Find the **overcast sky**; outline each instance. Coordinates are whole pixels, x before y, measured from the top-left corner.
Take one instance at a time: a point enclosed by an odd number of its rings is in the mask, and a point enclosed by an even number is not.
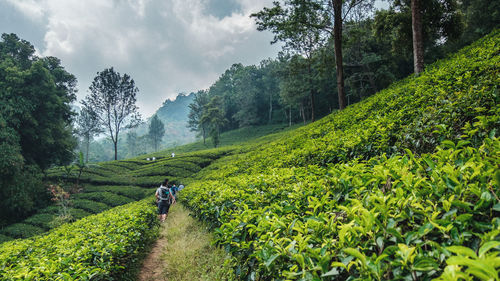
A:
[[[150,117],[168,97],[172,99],[180,92],[190,92],[208,88],[228,68],[234,63],[257,64],[262,60],[270,57],[275,58],[280,48],[269,43],[273,36],[268,32],[257,32],[253,18],[249,18],[250,14],[272,4],[272,0],[8,0],[0,0],[0,33],[16,33],[19,37],[32,43],[40,56],[54,56],[60,58],[63,66],[78,79],[78,101],[88,94],[88,88],[96,73],[112,66],[121,74],[126,73],[132,77],[139,89],[138,104],[143,117]]]

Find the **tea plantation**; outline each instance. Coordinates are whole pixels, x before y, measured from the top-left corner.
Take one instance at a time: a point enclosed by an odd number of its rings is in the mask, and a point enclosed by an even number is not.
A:
[[[499,280],[500,254],[500,142],[497,135],[500,125],[500,30],[493,33],[449,58],[431,65],[418,77],[410,77],[361,102],[312,124],[284,134],[280,139],[265,145],[255,146],[253,150],[223,158],[199,173],[183,194],[184,201],[200,219],[214,225],[218,244],[232,254],[235,273],[242,280]]]
[[[52,223],[59,211],[58,206],[50,206],[22,222],[6,227],[0,233],[0,258],[0,280],[134,280],[134,269],[158,233],[152,196],[154,190],[165,177],[186,185],[179,199],[198,218],[212,227],[218,244],[231,254],[232,273],[240,280],[499,280],[500,256],[500,141],[498,137],[500,125],[500,29],[491,34],[449,58],[431,65],[417,77],[408,77],[373,96],[311,124],[294,130],[286,130],[246,142],[234,142],[222,148],[196,151],[194,147],[187,147],[173,159],[168,151],[153,154],[157,160],[148,162],[145,157],[95,164],[84,170],[80,177],[83,189],[71,196],[70,213],[76,221],[54,228]],[[77,173],[61,167],[50,170],[46,178],[53,182],[76,182]]]

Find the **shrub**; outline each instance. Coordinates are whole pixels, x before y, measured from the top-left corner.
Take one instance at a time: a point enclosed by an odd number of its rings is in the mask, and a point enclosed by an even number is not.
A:
[[[110,208],[109,206],[103,203],[88,200],[82,199],[72,200],[72,206],[76,208],[81,209],[88,212],[92,214],[96,214],[106,210]]]
[[[14,239],[10,237],[2,234],[0,234],[0,244],[8,241],[12,240]]]
[[[493,261],[498,254],[500,226],[498,195],[500,180],[500,141],[497,136],[500,125],[500,104],[498,100],[498,67],[500,60],[500,29],[449,59],[434,64],[419,76],[406,79],[373,96],[308,126],[283,134],[281,139],[262,145],[253,144],[239,149],[241,153],[222,158],[200,171],[182,192],[182,198],[197,217],[215,226],[216,242],[233,255],[234,269],[240,280],[373,280],[390,279],[413,280],[452,280],[454,275],[469,280],[475,278],[493,280],[497,279],[500,266]]]
[[[49,206],[40,210],[39,211],[38,213],[47,214],[58,214],[59,212],[59,207],[57,206]]]
[[[70,208],[69,211],[69,213],[72,219],[75,220],[81,219],[90,215],[92,214],[82,209],[76,208]]]
[[[89,185],[85,186],[84,192],[94,192],[105,191],[110,192],[121,195],[131,198],[135,200],[140,200],[149,195],[150,195],[150,191],[146,189],[136,186],[96,186]]]
[[[92,192],[90,193],[81,193],[75,194],[74,193],[73,198],[78,199],[85,199],[100,202],[113,207],[129,203],[133,201],[133,200],[127,197],[109,192]]]
[[[43,229],[39,227],[28,224],[22,223],[16,223],[6,227],[1,230],[1,234],[12,237],[13,238],[25,238],[40,234],[44,232],[44,229]]]
[[[53,230],[46,235],[24,240],[17,240],[6,242],[0,245],[0,280],[6,280],[16,279],[25,280],[134,280],[135,276],[129,272],[131,268],[136,268],[140,257],[145,249],[157,235],[155,208],[149,204],[150,199],[112,209],[97,215],[86,218],[70,224],[66,224]]]
[[[41,213],[40,214],[36,214],[32,216],[25,220],[24,219],[24,223],[30,224],[44,229],[47,230],[51,228],[51,223],[54,219],[55,216],[53,214]]]

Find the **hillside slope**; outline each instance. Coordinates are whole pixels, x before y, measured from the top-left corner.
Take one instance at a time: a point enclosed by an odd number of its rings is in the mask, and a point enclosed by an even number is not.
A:
[[[217,242],[234,256],[234,271],[243,280],[432,280],[456,280],[456,275],[463,278],[498,279],[500,239],[500,210],[499,191],[500,143],[498,137],[500,114],[498,87],[500,80],[500,30],[493,33],[449,58],[431,65],[418,77],[410,77],[357,104],[308,126],[284,134],[280,140],[254,147],[249,151],[222,158],[200,172],[183,193],[184,201],[198,217],[216,227]]]

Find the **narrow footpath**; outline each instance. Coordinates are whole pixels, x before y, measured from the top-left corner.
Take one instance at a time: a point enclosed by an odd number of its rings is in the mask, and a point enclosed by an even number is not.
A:
[[[189,215],[189,211],[181,204],[177,203],[171,207],[167,220],[161,225],[159,238],[155,243],[151,251],[144,261],[138,277],[138,281],[161,281],[166,280],[170,281],[193,280],[229,280],[225,273],[224,264],[226,256],[223,250],[211,245],[212,235],[205,226]]]

